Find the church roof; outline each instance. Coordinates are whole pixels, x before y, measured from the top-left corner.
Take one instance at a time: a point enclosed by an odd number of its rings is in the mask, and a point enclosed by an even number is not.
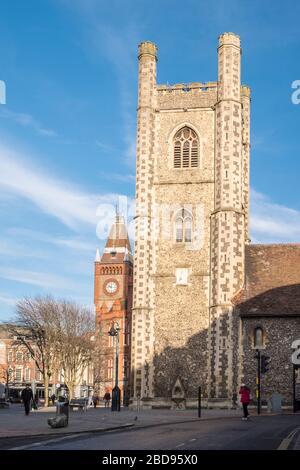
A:
[[[130,242],[127,230],[123,216],[117,215],[109,233],[104,250],[100,261],[103,263],[121,263],[125,261],[129,261],[132,262],[132,255]],[[95,258],[98,258],[97,254]]]
[[[300,244],[259,244],[255,245],[246,245],[245,250],[245,286],[236,294],[232,300],[234,304],[238,309],[241,316],[279,316],[300,315]]]

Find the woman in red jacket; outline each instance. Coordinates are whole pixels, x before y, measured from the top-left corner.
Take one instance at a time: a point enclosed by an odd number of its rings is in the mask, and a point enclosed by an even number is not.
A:
[[[248,420],[249,413],[248,412],[248,406],[250,402],[250,391],[248,387],[247,388],[245,384],[242,384],[240,389],[239,393],[241,396],[241,402],[243,407],[244,415],[243,420]]]

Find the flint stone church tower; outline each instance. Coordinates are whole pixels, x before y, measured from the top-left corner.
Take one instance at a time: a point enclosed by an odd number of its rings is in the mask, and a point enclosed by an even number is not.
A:
[[[232,298],[244,285],[245,246],[248,242],[250,119],[250,88],[241,84],[241,55],[240,38],[232,33],[224,33],[219,37],[218,56],[218,80],[214,82],[167,85],[159,85],[156,81],[157,49],[152,42],[142,42],[139,47],[139,69],[137,139],[136,219],[132,327],[132,370],[131,387],[132,403],[141,398],[143,406],[168,405],[176,394],[184,398],[187,404],[195,401],[199,384],[204,396],[216,402],[229,402],[238,385],[241,373],[238,360],[239,348],[237,337],[238,324],[234,318]]]

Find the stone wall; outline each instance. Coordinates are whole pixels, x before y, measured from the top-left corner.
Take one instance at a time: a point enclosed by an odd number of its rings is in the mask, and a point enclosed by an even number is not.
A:
[[[209,326],[210,245],[210,215],[213,209],[214,199],[214,148],[215,118],[213,109],[193,109],[199,106],[212,105],[216,97],[216,85],[210,90],[202,91],[197,87],[186,91],[173,87],[171,91],[158,89],[158,108],[156,114],[157,127],[159,131],[157,138],[157,152],[155,156],[154,175],[154,202],[160,210],[157,237],[154,250],[155,263],[154,280],[155,309],[154,318],[155,343],[154,356],[155,372],[154,391],[157,398],[170,397],[175,381],[179,376],[188,399],[197,397],[197,387],[202,384],[204,394],[207,395],[207,334]],[[188,169],[174,169],[173,158],[173,138],[177,130],[185,126],[192,128],[197,134],[200,145],[200,164],[198,168]],[[174,234],[174,220],[176,212],[183,207],[187,208],[193,216],[193,246],[175,243]],[[187,285],[176,285],[176,268],[186,268],[189,272]],[[204,103],[204,95],[206,100],[210,97],[210,103]],[[184,109],[185,105],[192,109]]]
[[[283,395],[284,399],[284,404],[292,405],[292,365],[290,360],[292,352],[291,346],[293,341],[300,338],[300,317],[274,317],[268,318],[264,317],[256,318],[244,318],[241,320],[242,324],[242,333],[241,342],[243,350],[242,365],[242,372],[241,381],[244,381],[250,388],[252,393],[252,397],[255,397],[255,381],[257,373],[257,360],[253,357],[255,356],[254,341],[254,331],[256,327],[262,327],[264,332],[264,348],[260,351],[271,358],[270,363],[269,371],[261,376],[262,400],[265,401],[269,399],[273,393],[279,393]]]

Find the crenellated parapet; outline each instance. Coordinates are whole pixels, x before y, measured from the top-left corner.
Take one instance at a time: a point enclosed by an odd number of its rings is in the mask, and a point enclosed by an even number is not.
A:
[[[234,46],[240,49],[240,36],[232,32],[225,32],[219,36],[219,47],[221,47],[225,45]]]
[[[157,59],[157,47],[153,42],[149,41],[145,41],[141,43],[140,43],[138,47],[138,57],[139,61],[141,59],[143,55],[149,55],[155,57],[156,61]]]

